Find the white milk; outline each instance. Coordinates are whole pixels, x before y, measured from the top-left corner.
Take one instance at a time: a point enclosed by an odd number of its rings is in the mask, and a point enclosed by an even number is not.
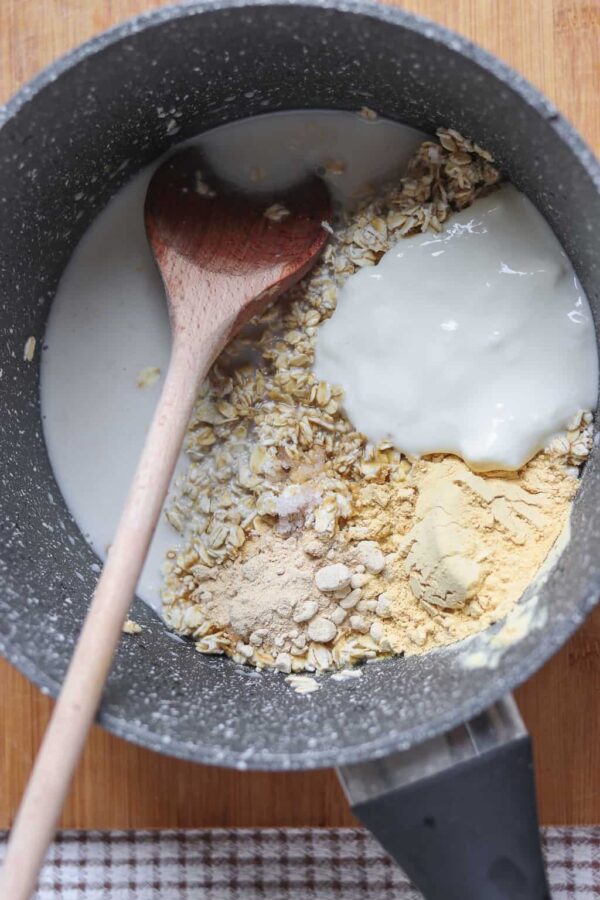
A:
[[[528,199],[509,184],[454,216],[440,235],[424,234],[399,241],[374,268],[364,268],[349,278],[341,291],[335,313],[317,333],[315,372],[324,380],[344,386],[344,408],[355,426],[374,442],[389,440],[400,450],[413,457],[438,452],[455,453],[477,470],[519,469],[556,434],[565,429],[579,411],[597,407],[598,363],[594,325],[588,301],[556,236]]]
[[[45,437],[52,466],[66,502],[87,540],[102,559],[111,540],[164,377],[169,358],[170,338],[163,289],[146,241],[142,212],[150,170],[145,170],[119,192],[84,235],[62,277],[48,320],[41,370],[41,398]],[[381,120],[370,122],[353,113],[310,111],[263,116],[219,128],[194,141],[202,145],[210,166],[221,176],[254,190],[281,188],[332,160],[346,162],[344,174],[325,176],[336,199],[342,203],[370,182],[387,179],[401,170],[424,137],[410,128]],[[162,561],[167,550],[177,544],[177,533],[162,518],[138,587],[139,596],[158,609]],[[136,386],[137,373],[148,367],[160,367],[161,379],[151,387],[141,389]]]

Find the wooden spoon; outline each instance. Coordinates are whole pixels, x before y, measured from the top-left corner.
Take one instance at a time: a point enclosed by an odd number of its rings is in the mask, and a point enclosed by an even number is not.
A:
[[[316,178],[277,198],[245,197],[213,179],[203,179],[200,151],[190,148],[168,159],[155,173],[148,188],[145,207],[146,231],[166,289],[172,334],[172,353],[164,386],[115,535],[11,833],[0,878],[0,897],[4,900],[28,900],[32,894],[88,732],[94,718],[134,592],[173,473],[200,382],[223,347],[249,319],[310,269],[328,239],[322,223],[330,218],[330,199],[324,184]],[[270,208],[276,198],[281,207]]]

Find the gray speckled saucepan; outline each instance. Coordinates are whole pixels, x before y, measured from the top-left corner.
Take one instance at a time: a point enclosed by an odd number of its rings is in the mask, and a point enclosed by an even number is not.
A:
[[[97,576],[97,562],[64,504],[48,462],[42,434],[38,393],[39,353],[31,364],[23,359],[23,348],[30,334],[42,342],[48,310],[61,273],[87,225],[127,179],[178,141],[233,119],[281,109],[374,107],[380,114],[427,131],[449,124],[489,149],[505,173],[541,210],[567,249],[597,317],[600,295],[600,169],[576,133],[537,91],[490,55],[443,29],[395,9],[363,3],[214,1],[169,7],[136,18],[91,41],[49,67],[0,111],[0,474],[2,489],[0,557],[0,650],[44,691],[56,695]],[[302,697],[290,690],[279,673],[257,673],[224,660],[200,656],[190,644],[172,637],[155,614],[137,599],[133,615],[144,627],[140,637],[121,642],[99,715],[100,723],[114,733],[148,747],[193,760],[241,768],[294,769],[341,765],[351,799],[358,796],[356,763],[382,758],[419,744],[430,748],[443,734],[469,720],[481,723],[480,713],[533,673],[576,629],[597,600],[600,584],[600,464],[595,449],[585,469],[572,520],[573,538],[543,587],[528,601],[533,611],[523,637],[486,665],[468,669],[463,644],[423,656],[366,666],[361,678],[345,684],[324,675],[320,692]],[[543,897],[541,892],[516,893],[519,877],[510,866],[486,866],[493,878],[480,893],[452,893],[448,880],[439,894],[403,860],[429,897]],[[429,848],[443,828],[432,815],[410,825],[421,841],[424,826]],[[480,732],[470,723],[470,746],[482,748]]]

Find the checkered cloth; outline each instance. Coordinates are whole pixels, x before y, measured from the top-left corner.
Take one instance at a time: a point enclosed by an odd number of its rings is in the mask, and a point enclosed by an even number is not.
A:
[[[211,830],[137,832],[65,832],[58,834],[43,872],[36,900],[212,900],[401,900],[419,900],[420,895],[368,834],[358,829],[215,829]],[[600,897],[600,828],[544,828],[543,837],[553,900],[589,900]]]

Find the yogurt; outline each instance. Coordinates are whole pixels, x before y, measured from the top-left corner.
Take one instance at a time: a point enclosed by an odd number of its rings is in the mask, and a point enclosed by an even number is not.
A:
[[[515,470],[522,466],[581,411],[597,407],[598,363],[594,326],[588,301],[556,236],[528,199],[508,184],[462,212],[452,216],[444,232],[402,239],[374,267],[360,269],[342,287],[335,313],[318,332],[315,370],[319,378],[343,386],[345,410],[357,429],[375,443],[388,440],[412,458],[439,452],[457,454],[475,470]]]

